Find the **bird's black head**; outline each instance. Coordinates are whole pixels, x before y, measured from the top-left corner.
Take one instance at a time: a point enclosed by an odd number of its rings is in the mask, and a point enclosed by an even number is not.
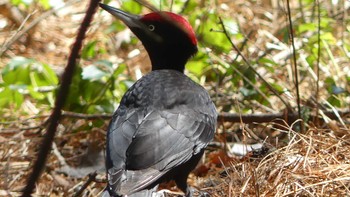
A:
[[[131,30],[142,42],[146,49],[150,57],[152,65],[152,70],[169,69],[177,70],[183,72],[187,60],[197,52],[197,42],[194,31],[188,21],[179,15],[169,12],[155,12],[140,16],[131,14],[104,4],[99,4],[102,8],[124,22]]]

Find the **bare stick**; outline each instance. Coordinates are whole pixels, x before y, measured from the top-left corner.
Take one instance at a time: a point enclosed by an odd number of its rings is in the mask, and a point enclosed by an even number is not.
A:
[[[289,0],[287,0],[288,19],[289,21],[289,33],[291,41],[293,52],[293,56],[294,74],[294,82],[296,90],[297,98],[298,116],[299,119],[301,119],[301,111],[300,98],[299,87],[298,70],[296,60],[297,62],[296,54],[296,50],[295,50],[293,26],[291,17],[291,13]],[[300,128],[302,132],[304,130],[302,120],[300,123]]]
[[[59,121],[61,117],[61,110],[66,100],[68,93],[69,87],[71,83],[74,72],[75,66],[77,65],[77,61],[82,45],[83,39],[85,38],[86,32],[92,20],[94,14],[98,6],[99,0],[91,0],[88,9],[79,29],[75,42],[71,50],[67,65],[64,72],[62,76],[62,83],[55,101],[55,106],[50,117],[50,121],[48,125],[47,130],[38,153],[37,159],[34,164],[32,172],[27,181],[27,184],[23,192],[22,197],[27,197],[31,196],[35,186],[35,184],[39,177],[44,167],[49,153],[51,149],[53,140],[56,132]]]
[[[146,0],[135,0],[136,2],[146,7],[152,11],[154,12],[158,12],[160,11]]]
[[[184,13],[184,12],[188,6],[190,1],[191,0],[186,0],[182,7],[181,11],[180,12],[180,13]]]
[[[77,197],[81,196],[81,195],[83,192],[91,183],[92,182],[94,181],[97,175],[97,173],[95,172],[91,173],[87,176],[89,176],[88,180],[84,183],[79,190],[80,191],[77,191],[73,197]]]
[[[316,102],[316,114],[315,123],[317,127],[321,126],[319,124],[318,118],[319,114],[319,79],[320,75],[319,71],[320,57],[321,49],[320,40],[321,26],[320,8],[320,4],[319,0],[316,0],[317,5],[318,9],[318,36],[317,40],[318,46],[317,57],[316,72],[317,76],[316,83],[316,96],[315,94]]]

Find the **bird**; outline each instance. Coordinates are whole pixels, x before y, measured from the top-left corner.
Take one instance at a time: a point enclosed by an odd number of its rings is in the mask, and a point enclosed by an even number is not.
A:
[[[193,29],[188,21],[180,15],[171,12],[157,11],[142,15],[135,15],[110,6],[100,3],[100,7],[124,23],[136,36],[142,43],[150,58],[152,70],[133,84],[123,96],[117,109],[114,113],[107,129],[106,156],[107,186],[102,196],[111,196],[146,197],[154,195],[160,183],[170,180],[174,180],[178,188],[183,191],[186,197],[192,197],[194,189],[188,186],[187,181],[189,174],[196,166],[200,160],[208,143],[213,140],[216,128],[218,114],[216,108],[207,91],[183,73],[188,60],[198,52],[197,40]]]

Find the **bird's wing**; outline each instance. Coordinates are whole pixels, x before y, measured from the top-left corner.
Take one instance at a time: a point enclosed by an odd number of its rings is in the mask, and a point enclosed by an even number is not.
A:
[[[121,185],[121,191],[128,193],[141,190],[151,184],[171,169],[184,163],[190,159],[194,155],[200,152],[213,138],[215,128],[212,127],[215,118],[208,115],[191,110],[185,109],[185,111],[173,110],[155,110],[149,113],[143,120],[136,132],[129,147],[126,152],[126,164],[128,171],[126,171],[126,177]]]
[[[107,174],[110,190],[120,194],[121,183],[125,180],[126,168],[126,152],[137,130],[138,126],[142,121],[145,116],[142,110],[128,109],[124,106],[122,104],[115,113],[110,123],[107,134],[106,161]]]

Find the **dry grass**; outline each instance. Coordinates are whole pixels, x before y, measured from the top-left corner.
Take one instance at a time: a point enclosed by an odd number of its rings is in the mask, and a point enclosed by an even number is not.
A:
[[[271,152],[262,158],[256,158],[246,157],[240,160],[234,159],[226,163],[223,171],[218,171],[208,178],[202,186],[210,191],[215,196],[345,196],[349,194],[350,186],[350,153],[349,138],[350,130],[345,129],[341,131],[341,136],[337,135],[338,131],[333,131],[329,129],[315,129],[310,129],[304,134],[299,133],[290,129],[285,131],[288,134],[286,139],[287,145],[282,142],[280,143],[281,147]]]
[[[213,196],[340,196],[345,196],[349,193],[350,185],[350,161],[349,130],[341,129],[337,131],[326,129],[310,129],[304,134],[298,133],[289,128],[284,129],[285,136],[280,143],[273,145],[280,148],[273,149],[267,154],[256,157],[249,155],[242,158],[228,157],[223,154],[215,154],[219,152],[224,153],[222,149],[208,150],[206,163],[198,168],[207,167],[202,173],[201,177],[191,176],[189,181],[191,185],[209,193]],[[104,130],[95,128],[93,133],[82,131],[72,134],[65,133],[65,129],[88,123],[84,122],[75,123],[64,121],[64,125],[60,126],[61,130],[55,141],[54,153],[49,158],[46,169],[37,185],[35,196],[72,196],[88,178],[88,176],[76,178],[59,173],[63,158],[71,166],[82,168],[81,161],[87,162],[86,151],[91,144],[104,144]],[[0,175],[0,196],[19,196],[21,190],[24,186],[41,139],[42,134],[36,130],[21,130],[14,124],[1,130],[0,147],[1,162]],[[97,177],[97,182],[93,182],[85,191],[86,196],[96,196],[104,189],[104,174],[102,171]],[[162,185],[167,189],[177,191],[173,184]],[[219,157],[220,162],[215,161],[215,157]],[[194,171],[198,175],[201,168]],[[97,160],[93,155],[90,150],[90,156]]]

